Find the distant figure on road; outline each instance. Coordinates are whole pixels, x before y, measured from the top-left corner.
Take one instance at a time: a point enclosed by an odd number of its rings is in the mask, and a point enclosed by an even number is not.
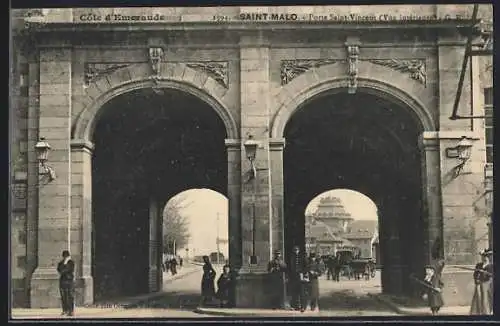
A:
[[[319,283],[318,279],[325,271],[325,266],[321,258],[317,258],[315,253],[310,253],[308,264],[307,264],[309,276],[309,285],[307,293],[311,311],[314,311],[319,308],[318,304],[319,296]]]
[[[272,308],[275,309],[283,309],[285,306],[285,298],[284,293],[286,285],[286,263],[283,261],[280,250],[276,250],[274,253],[274,258],[268,263],[269,283],[269,295],[271,296]]]
[[[473,276],[475,284],[475,288],[472,300],[470,311],[470,315],[488,315],[493,313],[493,265],[490,257],[494,254],[490,248],[481,253],[481,258],[482,262],[476,264]]]
[[[333,259],[333,263],[332,261],[334,272],[334,280],[338,282],[340,281],[340,276],[342,269],[342,265],[341,258],[339,254],[337,254]]]
[[[170,267],[172,275],[176,275],[177,273],[177,261],[174,255],[170,261]]]
[[[231,307],[231,292],[233,285],[234,287],[233,280],[233,276],[231,272],[230,266],[226,264],[223,267],[223,272],[217,281],[218,289],[217,293],[217,297],[220,301],[220,308]]]
[[[201,286],[201,292],[202,300],[201,305],[203,306],[207,304],[207,302],[211,301],[215,295],[215,287],[214,282],[216,275],[216,273],[210,261],[208,256],[203,256],[204,265],[203,266],[203,272]]]
[[[171,267],[171,262],[169,257],[167,257],[164,263],[164,269],[167,274],[170,271]]]
[[[62,315],[73,316],[74,312],[74,263],[72,259],[68,250],[63,250],[62,255],[63,259],[58,263],[57,270],[60,276],[59,281],[59,286],[62,304]]]
[[[179,267],[182,268],[183,264],[183,258],[181,257],[179,257]]]

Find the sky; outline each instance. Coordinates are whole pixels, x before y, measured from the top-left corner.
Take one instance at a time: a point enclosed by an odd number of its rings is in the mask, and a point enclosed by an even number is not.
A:
[[[228,239],[228,201],[226,197],[214,191],[207,189],[192,189],[181,193],[190,204],[180,212],[188,219],[191,237],[188,246],[189,252],[189,256],[200,255],[207,255],[212,252],[216,252],[216,243],[217,231],[221,239]],[[328,196],[335,196],[342,201],[347,212],[350,212],[354,219],[366,219],[377,220],[377,210],[375,204],[366,196],[358,192],[346,189],[337,189],[322,193],[312,200],[306,209],[306,213],[314,211],[321,197]],[[220,249],[224,256],[228,256],[228,244],[221,244]],[[179,248],[178,253],[183,257],[186,253],[185,248]],[[219,215],[219,220],[217,223],[217,215]]]
[[[212,252],[216,252],[217,224],[220,238],[224,239],[228,239],[228,201],[226,197],[214,191],[207,189],[191,189],[180,194],[186,198],[186,202],[190,203],[187,207],[182,210],[181,214],[185,215],[189,222],[189,231],[191,235],[188,246],[190,256],[199,255],[208,255]],[[226,258],[228,255],[228,244],[220,244],[220,250]],[[178,252],[181,256],[185,255],[185,248],[179,248]],[[219,222],[217,223],[217,213],[219,213]]]

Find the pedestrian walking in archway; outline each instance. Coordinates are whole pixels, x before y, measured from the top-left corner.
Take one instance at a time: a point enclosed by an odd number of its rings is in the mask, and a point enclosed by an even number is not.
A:
[[[58,263],[57,270],[60,276],[59,279],[59,288],[61,297],[62,305],[62,315],[73,316],[74,312],[74,263],[72,259],[68,250],[63,250],[62,255],[63,259]]]

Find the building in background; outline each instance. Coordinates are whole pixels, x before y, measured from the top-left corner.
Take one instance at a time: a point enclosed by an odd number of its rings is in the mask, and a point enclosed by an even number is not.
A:
[[[378,220],[363,220],[353,218],[349,212],[346,212],[345,208],[340,199],[334,196],[326,196],[321,198],[317,207],[314,212],[306,216],[306,249],[309,251],[314,251],[318,254],[323,255],[335,255],[336,251],[340,249],[352,249],[360,253],[362,258],[375,258],[375,254],[374,247],[376,247],[378,239]]]

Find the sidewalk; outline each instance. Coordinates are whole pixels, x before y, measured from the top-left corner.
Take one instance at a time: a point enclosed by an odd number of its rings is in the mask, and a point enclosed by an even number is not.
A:
[[[196,313],[208,315],[223,316],[246,317],[303,317],[320,316],[319,311],[312,311],[308,310],[303,313],[299,311],[289,310],[282,310],[262,309],[240,308],[212,308],[198,307],[195,311]]]
[[[406,315],[421,316],[426,315],[431,315],[430,309],[423,304],[416,305],[415,303],[405,303],[405,299],[401,298],[395,299],[390,296],[382,294],[367,294],[371,297],[386,305],[394,311],[399,314]],[[443,306],[439,312],[439,315],[469,315],[470,306]]]
[[[83,306],[77,306],[75,310],[77,313],[77,318],[91,318],[109,316],[115,314],[123,313],[127,307],[135,305],[143,301],[161,296],[164,294],[162,291],[132,297],[111,299],[101,303]],[[36,319],[45,318],[69,318],[60,316],[61,310],[60,308],[33,309],[29,308],[16,308],[11,310],[11,315],[13,319],[22,318]],[[175,276],[171,276],[163,280],[163,284],[167,284],[198,271],[200,267],[197,265],[186,264]]]
[[[162,290],[157,292],[144,294],[138,296],[122,298],[110,299],[100,303],[87,306],[87,307],[92,308],[126,308],[140,303],[146,300],[152,299],[160,297],[164,294]],[[199,265],[191,264],[186,264],[180,269],[179,269],[177,274],[173,276],[169,273],[167,277],[163,279],[163,285],[168,284],[174,281],[194,273],[200,269]]]

